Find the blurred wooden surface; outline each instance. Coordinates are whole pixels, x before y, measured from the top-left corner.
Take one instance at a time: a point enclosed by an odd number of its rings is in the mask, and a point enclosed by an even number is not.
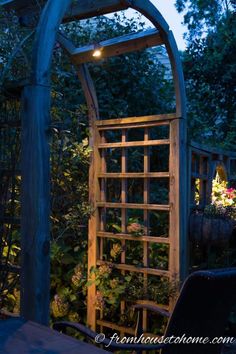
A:
[[[93,354],[98,354],[107,353],[107,352],[94,346],[55,331],[49,328],[30,321],[25,321],[19,318],[13,318],[15,319],[4,320],[0,321],[0,354],[31,354],[35,353],[54,354],[82,354],[86,353]]]

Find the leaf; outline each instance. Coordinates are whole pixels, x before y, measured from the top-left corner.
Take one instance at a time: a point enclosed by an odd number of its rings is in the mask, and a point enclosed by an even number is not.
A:
[[[94,280],[91,280],[87,281],[88,282],[84,285],[87,287],[88,287],[94,284],[96,282]]]

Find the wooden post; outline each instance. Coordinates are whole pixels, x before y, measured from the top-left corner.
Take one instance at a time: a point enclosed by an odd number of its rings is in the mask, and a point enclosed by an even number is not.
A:
[[[79,70],[78,73],[85,95],[88,107],[89,115],[90,138],[89,143],[93,150],[91,156],[89,174],[89,201],[94,210],[94,212],[89,221],[88,248],[88,277],[90,274],[90,267],[97,264],[97,235],[98,221],[99,217],[96,202],[100,199],[99,196],[100,191],[98,179],[97,177],[100,159],[100,156],[97,145],[99,140],[98,132],[96,128],[96,120],[99,119],[98,103],[94,86],[88,70],[86,66],[82,65]],[[96,316],[95,303],[96,289],[96,285],[92,285],[88,288],[87,307],[87,324],[95,331],[96,323]]]
[[[48,142],[50,121],[50,69],[53,50],[58,28],[64,14],[70,4],[71,0],[49,0],[43,10],[37,29],[32,55],[32,70],[30,84],[24,90],[23,99],[22,122],[22,213],[21,236],[22,259],[21,282],[21,314],[25,319],[35,321],[47,325],[49,321],[50,268],[50,234],[49,230],[50,200],[49,174],[50,170],[49,157],[49,146]]]
[[[47,324],[49,319],[50,259],[49,251],[50,249],[50,236],[49,223],[50,201],[49,176],[49,151],[48,136],[50,120],[49,111],[49,88],[35,85],[36,86],[26,86],[23,93],[22,138],[22,226],[22,243],[21,241],[22,255],[21,290],[21,314],[24,318],[33,320],[43,324]]]
[[[170,148],[170,203],[171,207],[170,214],[170,262],[169,266],[172,278],[178,280],[185,279],[188,267],[187,262],[188,258],[187,237],[186,223],[187,213],[187,175],[186,146],[186,142],[184,138],[185,125],[185,121],[180,119],[170,122],[170,141],[171,139]]]

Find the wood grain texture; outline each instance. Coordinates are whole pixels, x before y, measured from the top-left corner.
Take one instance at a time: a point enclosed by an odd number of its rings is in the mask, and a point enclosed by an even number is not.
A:
[[[49,227],[50,199],[49,142],[49,126],[50,122],[49,111],[49,89],[41,86],[28,86],[24,88],[23,101],[22,128],[22,153],[21,158],[22,180],[22,197],[21,220],[21,257],[22,261],[21,282],[21,313],[24,318],[31,319],[43,324],[47,324],[49,319],[50,267],[50,231]]]
[[[50,174],[49,151],[50,109],[50,70],[53,50],[57,32],[59,25],[64,14],[69,5],[71,0],[64,0],[59,2],[55,0],[48,0],[42,12],[36,32],[32,55],[32,70],[29,85],[25,87],[22,101],[23,105],[22,114],[22,213],[21,238],[22,260],[21,285],[21,313],[24,318],[36,321],[43,324],[47,324],[49,320],[50,268],[50,230],[49,225],[50,205]]]
[[[88,277],[90,277],[90,271],[91,267],[96,265],[98,255],[97,238],[97,232],[99,220],[99,216],[96,201],[101,198],[101,192],[97,176],[101,162],[101,158],[97,146],[99,139],[99,135],[96,129],[95,124],[96,120],[99,119],[99,114],[97,98],[95,89],[90,75],[88,69],[85,65],[79,67],[78,75],[83,88],[88,107],[89,117],[89,129],[90,131],[89,144],[92,149],[90,160],[89,175],[89,203],[94,211],[89,220],[88,245]],[[93,285],[88,288],[87,309],[87,318],[88,324],[94,331],[96,327],[96,312],[94,304],[95,303],[96,289],[95,285]]]
[[[169,205],[153,204],[149,204],[125,203],[120,203],[102,202],[97,202],[97,207],[115,208],[124,209],[140,209],[145,210],[143,209],[150,210],[157,210],[166,211],[170,210],[170,206]]]
[[[169,172],[146,172],[142,173],[138,172],[133,172],[135,173],[98,173],[98,178],[168,178],[169,176]]]
[[[186,133],[185,120],[180,119],[172,122],[170,126],[170,137],[171,141],[170,148],[170,203],[171,207],[170,214],[170,237],[171,241],[170,254],[170,261],[169,268],[172,274],[172,278],[176,280],[183,280],[186,276],[188,271],[187,258],[188,249],[187,234],[187,159],[187,149],[185,131]]]
[[[109,143],[99,144],[98,147],[99,149],[110,148],[122,148],[131,147],[135,147],[142,146],[140,147],[154,146],[163,145],[167,145],[170,143],[169,139],[162,139],[160,140],[156,140],[138,141],[127,142]]]
[[[168,124],[164,121],[172,120],[178,118],[175,113],[171,114],[164,114],[156,115],[144,116],[134,117],[120,118],[104,120],[101,120],[97,121],[96,125],[100,128],[101,127],[108,126],[113,129],[113,126],[118,126],[122,127],[122,125],[126,125],[140,123],[144,124],[145,123],[147,127],[149,123],[155,122],[159,122],[160,121],[164,123],[162,124]]]

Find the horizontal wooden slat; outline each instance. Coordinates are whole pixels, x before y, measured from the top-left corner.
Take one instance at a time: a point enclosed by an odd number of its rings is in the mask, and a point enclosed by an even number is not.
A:
[[[166,270],[157,269],[145,267],[139,267],[131,265],[123,264],[117,264],[109,262],[106,262],[99,260],[98,259],[97,264],[98,266],[104,264],[109,264],[117,269],[126,271],[135,272],[152,275],[163,276],[168,277],[170,276],[170,272]]]
[[[130,327],[120,326],[111,322],[103,320],[97,320],[97,324],[104,327],[120,332],[126,333],[132,335],[136,334],[134,329]]]
[[[136,123],[144,123],[159,122],[163,122],[163,126],[165,124],[166,126],[166,121],[169,121],[178,118],[175,113],[171,113],[173,114],[164,114],[158,115],[142,116],[134,117],[120,118],[114,119],[100,120],[96,121],[96,125],[100,128],[100,127],[111,126],[121,126],[121,128],[125,128],[122,126],[125,125]]]
[[[167,178],[171,175],[167,172],[150,172],[148,173],[100,173],[98,174],[98,178]]]
[[[143,304],[147,305],[146,304],[155,308],[156,306],[156,308],[160,308],[167,311],[169,310],[169,306],[167,305],[160,304],[150,300],[138,300],[134,302],[137,304]]]
[[[97,202],[97,207],[116,208],[125,209],[123,208],[130,209],[137,209],[156,210],[166,211],[170,210],[170,206],[168,205],[150,204],[143,204],[125,203],[119,203],[101,202]]]
[[[115,125],[110,127],[109,125],[105,126],[99,126],[97,127],[98,131],[103,132],[101,131],[112,130],[110,129],[114,130],[129,129],[133,128],[137,129],[138,128],[148,128],[160,126],[165,126],[169,125],[169,121],[152,121],[150,122],[131,123],[130,123],[123,126]]]
[[[94,50],[96,49],[96,45],[93,44],[75,49],[71,54],[71,58],[74,64],[79,65],[84,63],[97,61],[105,58],[117,56],[123,54],[140,50],[147,48],[153,47],[164,43],[159,33],[156,29],[150,29],[145,31],[122,36],[106,40],[99,43],[99,48],[101,51],[101,56],[97,57],[93,57]]]
[[[157,140],[141,141],[123,142],[113,143],[109,143],[99,144],[98,147],[99,149],[110,148],[134,147],[141,146],[153,146],[162,145],[166,145],[170,144],[170,140],[168,139],[160,139],[162,140]]]
[[[168,237],[149,236],[132,236],[131,234],[117,233],[116,234],[112,233],[105,232],[99,231],[97,234],[98,237],[104,238],[124,240],[141,241],[143,241],[153,243],[162,243],[169,244],[170,242]]]

